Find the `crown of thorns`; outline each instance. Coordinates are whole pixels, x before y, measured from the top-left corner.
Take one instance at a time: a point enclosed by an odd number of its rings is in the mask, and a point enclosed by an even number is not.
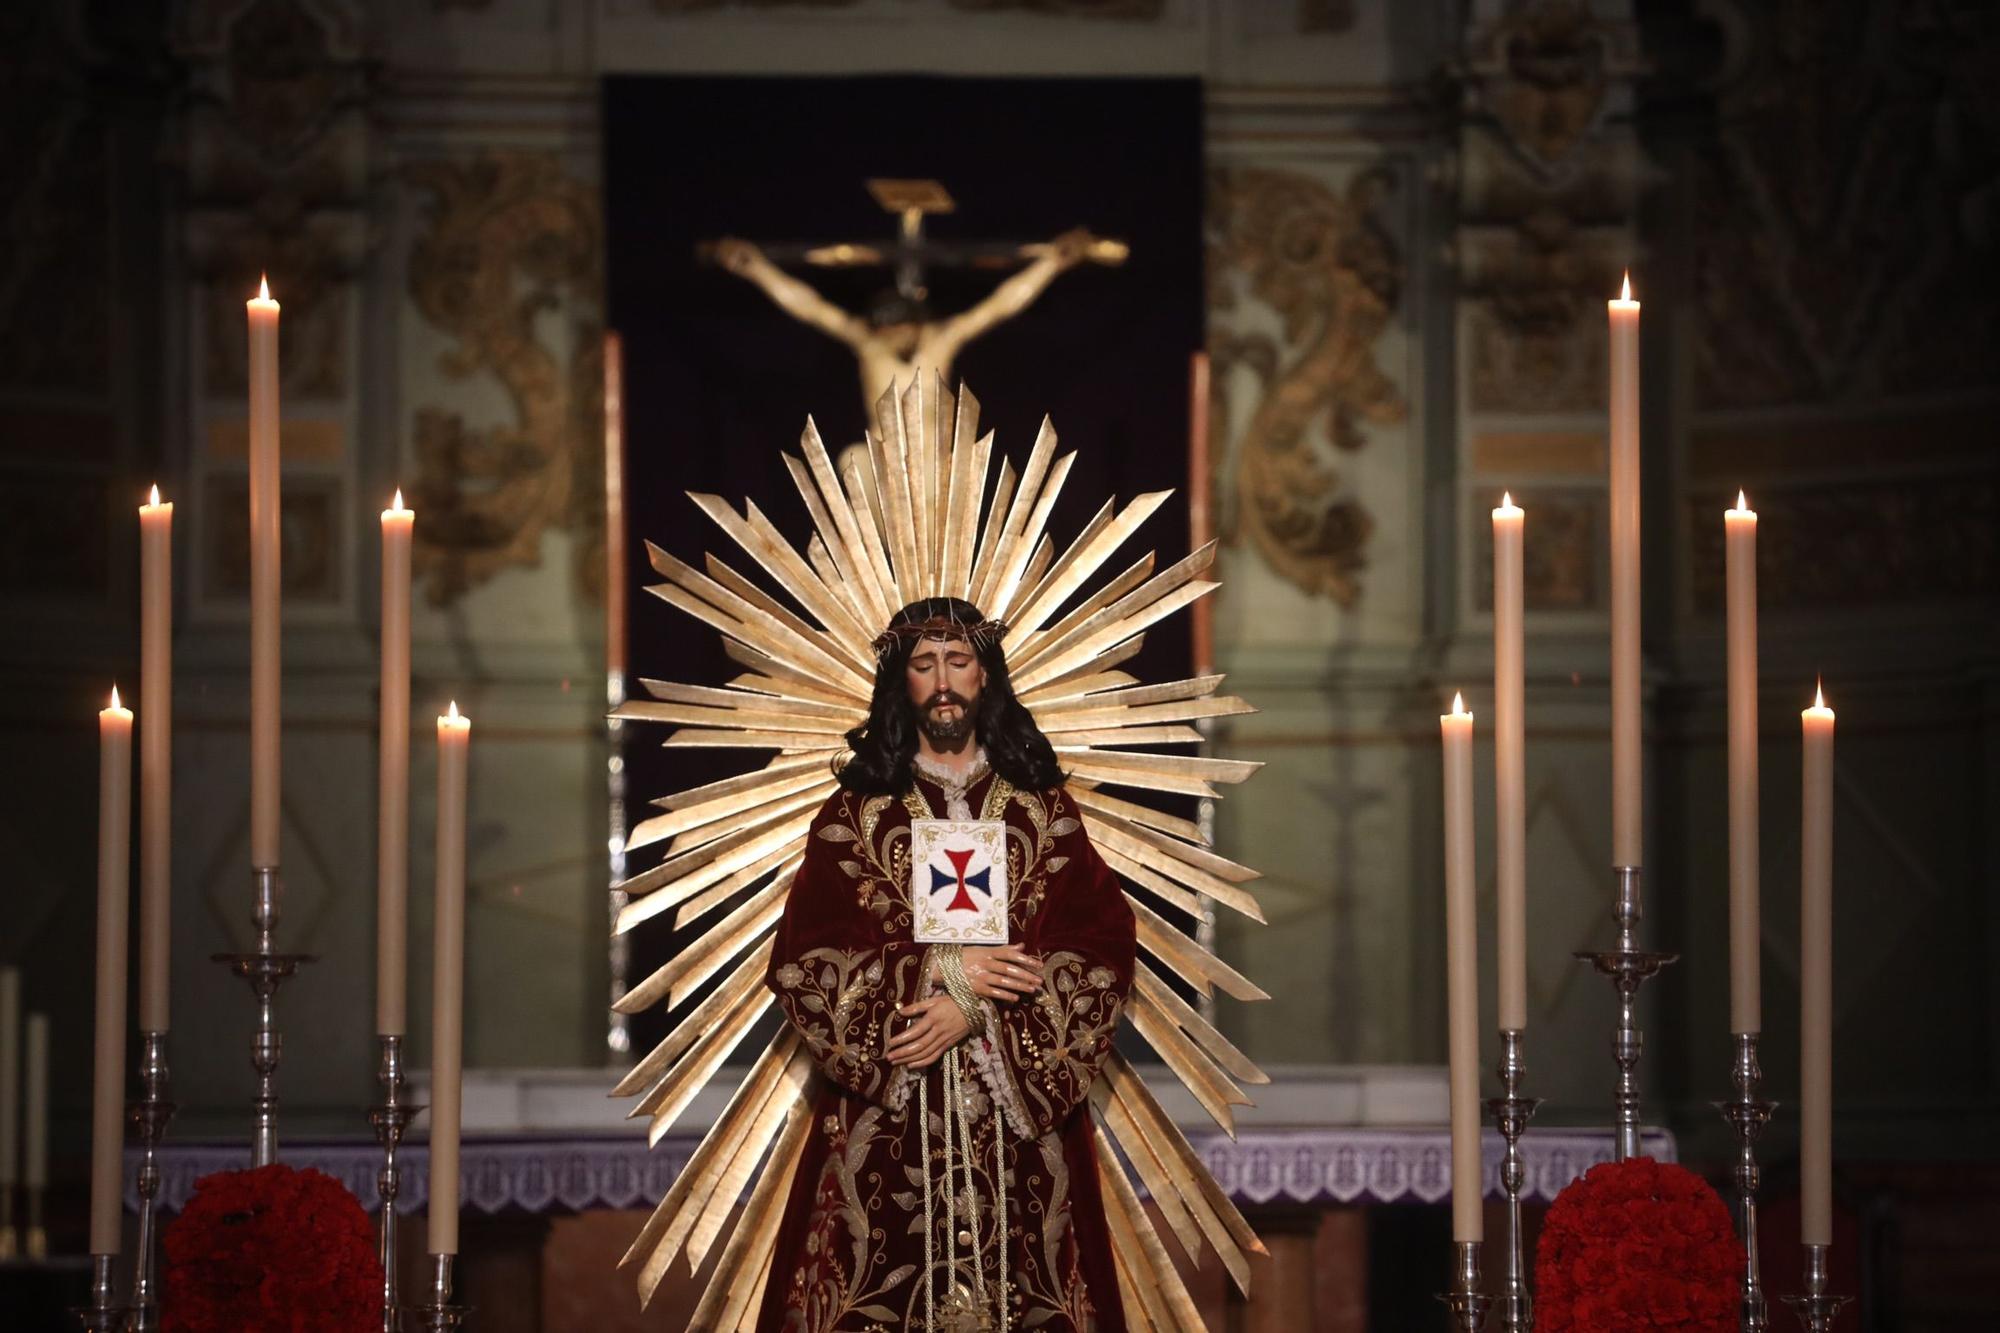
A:
[[[879,666],[900,643],[936,639],[962,639],[977,649],[983,649],[1003,638],[1008,628],[1004,622],[992,619],[969,622],[945,611],[923,620],[893,625],[873,639],[873,650]]]

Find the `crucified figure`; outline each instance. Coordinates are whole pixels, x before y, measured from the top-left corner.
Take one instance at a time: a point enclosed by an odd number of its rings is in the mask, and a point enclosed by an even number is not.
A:
[[[945,319],[931,319],[921,301],[891,291],[864,318],[837,306],[810,285],[779,268],[755,244],[732,236],[715,242],[711,254],[724,268],[758,285],[774,303],[796,319],[847,344],[858,357],[865,419],[882,394],[897,384],[909,384],[918,368],[949,381],[953,360],[967,343],[1027,308],[1059,274],[1086,260],[1107,264],[1120,264],[1130,251],[1123,242],[1098,237],[1079,227],[1045,243],[1023,246],[1019,252],[1032,260],[971,309]]]

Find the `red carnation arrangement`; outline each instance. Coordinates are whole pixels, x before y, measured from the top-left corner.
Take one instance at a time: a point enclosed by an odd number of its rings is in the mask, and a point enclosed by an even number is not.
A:
[[[1686,1168],[1642,1157],[1598,1165],[1563,1190],[1547,1213],[1536,1251],[1536,1324],[1543,1333],[1654,1333],[1658,1330],[1685,1330],[1694,1333],[1735,1333],[1738,1323],[1738,1274],[1745,1259],[1728,1210],[1711,1185]]]
[[[274,1165],[250,1170],[213,1173],[197,1181],[190,1203],[161,1235],[165,1261],[162,1310],[164,1333],[360,1333],[380,1326],[383,1275],[369,1219],[350,1191],[325,1173]]]

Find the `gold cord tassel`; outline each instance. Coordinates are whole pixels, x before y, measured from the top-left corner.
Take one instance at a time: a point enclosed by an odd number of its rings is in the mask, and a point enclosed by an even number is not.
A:
[[[1004,1123],[997,1099],[993,1105],[994,1172],[996,1203],[998,1317],[986,1306],[991,1292],[986,1283],[980,1229],[979,1195],[974,1170],[975,1139],[959,1047],[945,1052],[941,1072],[945,1100],[943,1162],[945,1208],[947,1333],[1009,1333],[1011,1326],[1011,1277],[1007,1267],[1009,1221],[1007,1201]],[[931,1181],[928,1088],[927,1073],[919,1078],[918,1105],[923,1182],[925,1254],[924,1259],[925,1333],[938,1333],[934,1271],[936,1265],[934,1194]],[[954,1171],[962,1171],[968,1219],[966,1231],[960,1232],[957,1221],[958,1201],[953,1184]],[[969,1247],[973,1280],[969,1291],[957,1281],[961,1245]]]

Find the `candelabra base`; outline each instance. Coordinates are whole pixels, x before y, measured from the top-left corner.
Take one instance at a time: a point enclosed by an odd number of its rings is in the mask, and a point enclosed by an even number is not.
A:
[[[1841,1309],[1851,1300],[1848,1296],[1824,1295],[1787,1296],[1780,1298],[1795,1311],[1802,1328],[1811,1333],[1830,1333]]]
[[[277,1157],[277,1107],[276,1076],[282,1052],[282,1042],[275,1017],[275,998],[280,985],[305,964],[317,961],[316,955],[278,953],[274,944],[280,909],[281,878],[277,866],[257,866],[252,869],[254,900],[252,921],[258,933],[255,951],[211,954],[212,961],[226,966],[249,984],[258,1004],[257,1028],[253,1036],[252,1065],[258,1076],[258,1092],[253,1101],[254,1122],[251,1164],[255,1167],[273,1165]]]
[[[1802,1295],[1782,1297],[1783,1301],[1792,1308],[1806,1333],[1830,1333],[1840,1311],[1849,1301],[1849,1297],[1829,1294],[1828,1289],[1828,1260],[1830,1247],[1823,1244],[1806,1244],[1805,1249],[1804,1279],[1806,1290]]]
[[[1520,1096],[1519,1088],[1526,1071],[1523,1050],[1524,1033],[1519,1029],[1501,1029],[1502,1058],[1498,1068],[1503,1094],[1484,1103],[1503,1137],[1504,1147],[1500,1176],[1507,1200],[1505,1253],[1501,1293],[1497,1301],[1504,1333],[1532,1333],[1533,1309],[1525,1263],[1521,1197],[1525,1182],[1525,1167],[1519,1143],[1542,1099]]]
[[[1451,1311],[1453,1326],[1460,1333],[1479,1333],[1484,1327],[1494,1302],[1493,1298],[1481,1289],[1481,1242],[1454,1242],[1454,1271],[1452,1288],[1438,1297]]]
[[[136,1178],[139,1208],[132,1288],[132,1333],[151,1333],[159,1327],[156,1202],[161,1180],[157,1151],[177,1107],[167,1097],[168,1069],[165,1031],[143,1031],[140,1080],[144,1095],[129,1106],[128,1117],[135,1129],[142,1152]]]
[[[1745,1261],[1740,1281],[1739,1333],[1766,1333],[1769,1327],[1767,1302],[1760,1271],[1757,1202],[1761,1173],[1754,1151],[1755,1143],[1778,1106],[1758,1095],[1761,1079],[1757,1033],[1735,1033],[1732,1037],[1735,1049],[1732,1074],[1738,1096],[1713,1104],[1737,1136],[1739,1151],[1733,1174],[1736,1196],[1738,1233],[1745,1246]]]
[[[116,1301],[114,1272],[115,1254],[92,1254],[92,1281],[90,1305],[73,1307],[70,1312],[83,1333],[125,1333],[132,1314],[131,1308],[120,1304]]]
[[[1637,1023],[1636,1002],[1640,986],[1680,958],[1678,954],[1640,949],[1637,936],[1643,917],[1640,867],[1615,866],[1616,894],[1613,918],[1618,930],[1617,947],[1609,950],[1576,950],[1573,957],[1591,964],[1596,971],[1610,979],[1618,998],[1619,1016],[1613,1039],[1613,1054],[1618,1073],[1614,1095],[1617,1154],[1621,1160],[1641,1156],[1641,1105],[1637,1070],[1643,1048],[1643,1035]]]
[[[383,1277],[382,1333],[398,1333],[401,1323],[396,1204],[400,1193],[400,1169],[398,1151],[404,1132],[424,1107],[403,1101],[402,1036],[383,1034],[378,1036],[381,1058],[377,1079],[384,1087],[384,1101],[370,1109],[369,1119],[384,1156],[377,1178],[379,1209],[379,1246]]]
[[[210,960],[225,966],[248,982],[259,1006],[258,1028],[253,1036],[252,1065],[258,1076],[258,1092],[253,1101],[254,1124],[251,1165],[262,1168],[277,1161],[277,1099],[275,1079],[282,1054],[282,1039],[275,1022],[275,996],[282,983],[296,974],[300,966],[317,961],[315,955],[257,952],[213,954]]]
[[[471,1312],[471,1307],[453,1301],[453,1272],[456,1255],[432,1254],[430,1258],[432,1267],[432,1282],[428,1302],[407,1308],[405,1313],[414,1316],[425,1333],[439,1333],[464,1327]]]

